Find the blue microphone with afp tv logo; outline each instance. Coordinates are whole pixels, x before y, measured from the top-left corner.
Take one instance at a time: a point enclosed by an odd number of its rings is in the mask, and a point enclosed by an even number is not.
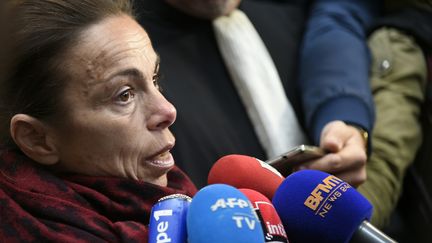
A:
[[[264,234],[259,220],[248,198],[241,192],[237,189],[231,186],[223,184],[214,184],[202,188],[194,197],[188,211],[187,220],[188,243],[245,243],[264,243]]]
[[[162,198],[152,207],[149,226],[149,243],[182,243],[187,242],[186,217],[192,199],[188,196],[181,194],[173,194]]]

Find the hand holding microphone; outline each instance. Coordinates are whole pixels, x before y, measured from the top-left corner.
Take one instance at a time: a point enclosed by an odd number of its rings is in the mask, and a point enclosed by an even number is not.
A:
[[[367,132],[355,126],[347,124],[341,121],[333,121],[326,124],[321,133],[320,140],[320,146],[318,147],[307,145],[302,145],[292,148],[287,152],[265,162],[277,169],[282,175],[286,176],[294,171],[304,169],[320,170],[334,175],[342,179],[355,187],[361,185],[366,179],[366,166],[367,156],[366,152],[367,144]]]
[[[366,166],[367,156],[366,151],[367,143],[367,139],[364,135],[368,133],[362,132],[357,128],[340,121],[331,121],[322,129],[320,140],[320,147],[329,153],[321,158],[301,164],[301,169],[308,169],[324,171],[334,175],[355,187],[357,187],[366,181]]]
[[[242,155],[230,155],[222,158],[216,162],[209,175],[209,183],[226,183],[238,188],[249,188],[262,193],[273,200],[273,204],[283,223],[290,242],[337,242],[393,243],[394,241],[367,222],[372,213],[372,205],[359,193],[347,183],[336,177],[321,171],[309,170],[304,170],[293,173],[284,180],[276,173],[271,173],[255,158]],[[268,181],[270,186],[266,185]]]

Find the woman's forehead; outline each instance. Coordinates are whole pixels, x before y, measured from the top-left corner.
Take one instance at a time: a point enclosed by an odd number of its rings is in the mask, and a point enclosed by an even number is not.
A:
[[[146,32],[131,18],[127,16],[115,16],[101,22],[92,26],[83,33],[75,48],[72,48],[72,57],[71,64],[73,65],[79,62],[80,66],[84,66],[87,75],[89,79],[99,80],[105,78],[102,76],[109,76],[111,72],[115,72],[120,68],[126,68],[132,65],[138,65],[142,70],[144,74],[152,75],[158,57],[153,48],[150,40]]]
[[[81,46],[81,54],[86,54],[93,59],[103,59],[108,57],[113,58],[118,58],[125,54],[130,55],[135,53],[139,55],[146,54],[147,58],[156,57],[148,35],[138,23],[130,17],[126,15],[121,16],[116,16],[110,17],[98,23],[91,26],[86,30],[85,30],[81,36],[80,43],[77,45]]]

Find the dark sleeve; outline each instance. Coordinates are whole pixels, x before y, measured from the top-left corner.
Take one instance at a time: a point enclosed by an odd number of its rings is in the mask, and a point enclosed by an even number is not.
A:
[[[347,123],[357,125],[370,132],[374,122],[374,110],[371,91],[369,84],[369,71],[370,59],[369,52],[366,42],[366,30],[375,16],[379,13],[381,6],[381,1],[372,0],[360,1],[351,0],[347,1],[329,0],[318,0],[312,6],[301,50],[300,61],[299,86],[301,90],[303,108],[305,112],[305,119],[309,134],[315,144],[319,144],[321,131],[328,122],[336,120],[341,120]]]

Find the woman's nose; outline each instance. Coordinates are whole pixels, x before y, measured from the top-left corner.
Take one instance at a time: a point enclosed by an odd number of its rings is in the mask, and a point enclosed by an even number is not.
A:
[[[153,111],[148,121],[148,126],[149,130],[158,130],[167,128],[173,124],[176,118],[176,108],[159,92],[158,91],[155,98],[153,107]]]

